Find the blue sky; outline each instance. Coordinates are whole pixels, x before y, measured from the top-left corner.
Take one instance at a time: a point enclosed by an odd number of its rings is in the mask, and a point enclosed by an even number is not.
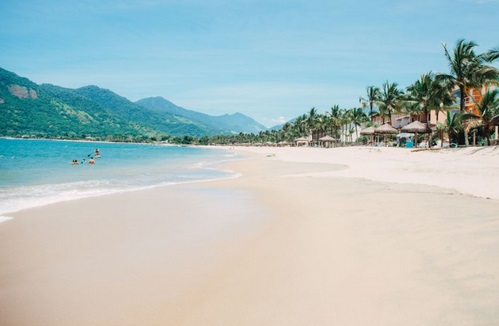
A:
[[[253,1],[249,0],[130,0],[117,1],[95,0],[22,0],[2,0],[0,4],[0,66],[39,83],[48,83],[71,88],[94,85],[109,89],[133,101],[146,97],[161,96],[180,106],[213,115],[241,112],[269,127],[307,112],[314,106],[322,113],[336,104],[343,108],[359,107],[358,99],[369,85],[381,86],[384,81],[397,82],[403,89],[427,71],[448,72],[441,43],[446,42],[451,48],[460,37],[480,44],[476,52],[483,52],[499,45],[499,0],[460,0],[376,1],[352,0],[348,1],[284,0]]]

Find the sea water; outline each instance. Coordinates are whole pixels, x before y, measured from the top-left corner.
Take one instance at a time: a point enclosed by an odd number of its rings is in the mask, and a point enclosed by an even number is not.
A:
[[[166,185],[215,179],[234,177],[234,173],[216,168],[216,164],[226,160],[235,159],[235,155],[224,150],[162,145],[89,142],[12,139],[0,139],[0,222],[7,220],[10,213],[24,209],[62,201],[126,191],[136,190]],[[96,148],[100,153],[100,158],[94,158],[95,164],[88,164],[89,159],[95,156]],[[85,164],[71,165],[72,160],[82,161],[85,159]]]

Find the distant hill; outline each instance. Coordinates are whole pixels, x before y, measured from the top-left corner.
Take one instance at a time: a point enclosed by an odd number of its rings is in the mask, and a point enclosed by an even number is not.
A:
[[[15,74],[0,68],[0,109],[2,113],[0,117],[0,136],[54,137],[83,138],[87,136],[106,137],[110,135],[126,135],[133,136],[154,134],[154,130],[117,117],[98,104],[78,94],[73,90],[46,84],[38,85],[25,78],[20,77]]]
[[[227,114],[220,116],[212,116],[192,110],[188,110],[178,106],[171,102],[161,97],[152,97],[140,100],[135,103],[155,112],[168,113],[183,117],[217,129],[221,133],[257,133],[267,129],[266,127],[260,124],[253,119],[240,113],[230,114],[232,115]]]
[[[267,129],[271,131],[274,130],[278,130],[283,129],[281,128],[285,125],[283,124],[279,124],[281,125],[276,125],[269,128]]]
[[[48,84],[39,85],[25,78],[0,68],[0,136],[8,136],[82,138],[91,137],[114,140],[125,140],[145,138],[163,135],[200,137],[205,135],[226,134],[245,132],[257,132],[266,128],[252,119],[241,114],[226,115],[215,117],[181,108],[162,98],[145,99],[135,103],[109,90],[93,86],[71,89]]]
[[[294,118],[282,124],[276,125],[269,128],[267,129],[270,130],[279,130],[283,128],[286,123],[293,123],[295,122],[297,118]]]
[[[87,86],[75,90],[76,93],[80,94],[93,101],[98,103],[119,118],[146,126],[162,133],[178,136],[187,135],[199,137],[199,136],[216,134],[217,130],[192,120],[184,118],[180,116],[166,112],[162,112],[151,110],[132,102],[127,99],[116,94],[108,90],[100,88],[96,86]]]

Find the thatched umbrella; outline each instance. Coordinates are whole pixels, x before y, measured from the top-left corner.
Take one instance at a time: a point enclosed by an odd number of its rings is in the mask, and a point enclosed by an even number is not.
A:
[[[430,129],[427,124],[422,123],[418,121],[415,121],[401,128],[401,132],[414,133],[415,135],[414,139],[415,137],[414,143],[415,141],[415,147],[417,147],[417,137],[418,133],[432,133],[431,127]]]
[[[375,131],[374,125],[370,127],[366,128],[360,131],[360,134],[363,135],[374,135]]]
[[[300,146],[300,144],[307,144],[307,146],[309,142],[308,138],[302,137],[298,138],[297,137],[294,141],[296,142],[297,146]]]
[[[397,134],[398,132],[398,130],[393,127],[388,123],[386,123],[376,128],[375,129],[375,134],[380,134],[384,135],[393,134]]]
[[[319,140],[319,141],[327,143],[331,143],[329,144],[336,142],[336,139],[328,135],[327,136],[321,137]]]
[[[360,131],[360,135],[364,136],[365,135],[369,135],[370,137],[370,141],[371,145],[373,143],[373,139],[375,132],[375,127],[373,126],[366,128]]]
[[[398,132],[398,130],[393,127],[388,123],[386,123],[376,128],[375,129],[375,134],[379,134],[384,135],[384,138],[385,144],[387,143],[386,138],[387,135],[392,134],[397,134]]]

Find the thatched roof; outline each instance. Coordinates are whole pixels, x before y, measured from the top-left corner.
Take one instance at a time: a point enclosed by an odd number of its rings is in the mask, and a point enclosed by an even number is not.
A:
[[[366,128],[360,131],[360,134],[363,135],[373,135],[375,133],[375,129],[372,125],[371,127]]]
[[[296,137],[295,142],[306,142],[310,141],[308,139],[304,137],[299,137],[301,138],[297,138]]]
[[[490,124],[492,125],[499,126],[499,115],[495,116],[491,119],[491,120]]]
[[[414,133],[431,133],[432,131],[428,126],[427,124],[422,123],[418,121],[415,121],[401,128],[402,133],[403,132]]]
[[[397,134],[398,132],[399,131],[390,125],[391,124],[386,123],[381,126],[377,128],[375,128],[375,134]]]
[[[336,140],[336,139],[328,135],[323,137],[322,137],[318,140],[322,141],[331,142],[335,142]]]

